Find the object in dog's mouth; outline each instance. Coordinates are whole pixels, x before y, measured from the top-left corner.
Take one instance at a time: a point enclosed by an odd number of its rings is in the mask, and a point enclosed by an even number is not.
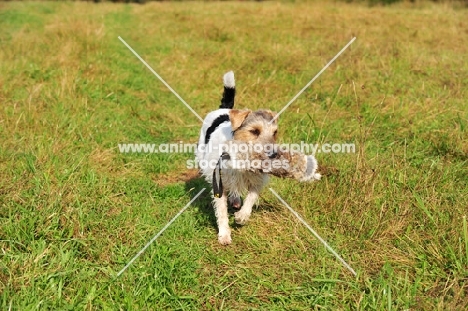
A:
[[[253,144],[248,144],[238,141],[230,141],[224,151],[224,156],[220,157],[222,167],[253,172],[264,173],[282,178],[289,178],[297,180],[301,182],[320,180],[321,176],[317,171],[318,167],[317,161],[313,155],[305,155],[299,152],[290,150],[284,150],[277,145],[273,145],[271,149],[266,152],[260,148],[256,148]]]

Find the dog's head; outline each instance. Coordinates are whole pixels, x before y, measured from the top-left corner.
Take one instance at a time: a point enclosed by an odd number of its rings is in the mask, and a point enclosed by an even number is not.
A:
[[[259,110],[255,111],[247,110],[240,110],[232,109],[229,116],[231,123],[234,139],[235,140],[263,144],[276,144],[277,128],[277,119],[274,119],[277,114],[269,110]]]

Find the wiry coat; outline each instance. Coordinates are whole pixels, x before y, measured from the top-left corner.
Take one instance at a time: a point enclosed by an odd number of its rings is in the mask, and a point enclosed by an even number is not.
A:
[[[256,111],[232,109],[234,105],[235,87],[234,72],[228,72],[224,77],[224,91],[220,109],[211,112],[207,115],[201,128],[196,159],[202,174],[208,182],[213,183],[213,173],[222,152],[218,147],[232,140],[260,143],[275,143],[277,124],[273,113],[268,110],[262,110]],[[228,224],[227,201],[228,196],[232,205],[237,208],[241,206],[241,196],[246,195],[242,208],[235,215],[235,219],[238,224],[245,224],[249,219],[253,206],[258,199],[259,193],[270,177],[264,173],[226,168],[222,172],[222,183],[224,187],[222,195],[218,197],[214,196],[213,201],[219,230],[218,239],[221,244],[226,245],[231,243],[230,229]]]

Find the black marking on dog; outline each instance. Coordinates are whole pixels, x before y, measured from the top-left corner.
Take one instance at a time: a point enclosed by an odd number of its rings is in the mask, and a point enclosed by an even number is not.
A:
[[[214,171],[213,172],[213,184],[212,182],[214,196],[218,198],[220,198],[223,194],[224,190],[222,180],[222,176],[221,169],[224,165],[225,160],[226,161],[231,159],[228,153],[224,152],[223,152],[220,157]]]
[[[230,121],[229,116],[228,114],[224,114],[219,116],[213,121],[213,122],[209,128],[207,129],[205,139],[205,144],[208,144],[209,141],[212,133],[223,123],[229,121]]]
[[[224,86],[224,90],[222,99],[221,100],[221,104],[219,108],[224,109],[222,108],[232,109],[234,106],[234,100],[236,92],[235,88],[231,88]]]

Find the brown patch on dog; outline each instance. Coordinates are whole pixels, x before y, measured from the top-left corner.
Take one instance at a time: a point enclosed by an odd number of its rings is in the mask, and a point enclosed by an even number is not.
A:
[[[236,140],[248,142],[251,142],[257,139],[259,135],[255,135],[252,131],[258,131],[258,129],[256,128],[254,128],[251,130],[246,129],[242,128],[244,129],[235,132],[234,135],[234,139]]]
[[[236,124],[236,129],[233,125],[233,130],[235,130],[234,137],[235,140],[258,143],[266,144],[270,143],[271,144],[276,142],[277,125],[276,121],[270,124],[271,120],[274,118],[275,114],[269,110],[259,110],[250,113],[245,117],[243,121],[240,125]]]
[[[233,109],[231,110],[230,111],[229,116],[231,123],[232,130],[234,131],[239,128],[247,117],[251,112],[251,110],[239,110]]]

